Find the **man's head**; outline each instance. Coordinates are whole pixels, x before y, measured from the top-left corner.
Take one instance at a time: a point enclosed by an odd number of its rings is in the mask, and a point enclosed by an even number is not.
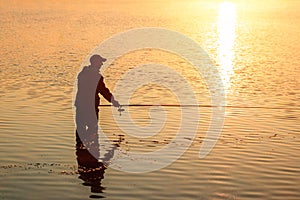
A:
[[[91,56],[90,61],[92,67],[98,67],[100,68],[106,60],[106,59],[97,54],[95,54]]]

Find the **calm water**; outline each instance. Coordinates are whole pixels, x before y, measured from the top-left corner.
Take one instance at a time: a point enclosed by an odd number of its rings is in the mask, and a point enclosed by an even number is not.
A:
[[[261,2],[226,4],[210,1],[183,1],[177,0],[160,2],[121,1],[116,3],[89,1],[64,2],[0,1],[0,49],[1,54],[0,69],[1,86],[0,121],[1,128],[0,165],[0,199],[84,199],[104,197],[110,199],[300,199],[300,136],[300,89],[299,46],[300,1],[273,0]],[[86,158],[85,153],[77,150],[72,108],[73,86],[82,61],[99,43],[114,34],[133,28],[141,27],[163,27],[183,33],[199,43],[209,54],[220,70],[226,89],[227,104],[234,107],[227,108],[223,131],[213,151],[204,159],[198,159],[199,149],[210,121],[211,112],[210,108],[201,108],[201,125],[191,146],[180,159],[163,169],[148,173],[132,174],[109,168],[86,176],[80,172],[76,154]],[[106,83],[109,88],[113,89],[119,77],[129,69],[140,64],[152,62],[166,65],[178,71],[188,80],[195,91],[200,104],[210,104],[209,93],[202,78],[195,75],[194,69],[180,57],[156,50],[143,50],[127,54],[117,59],[104,73]],[[118,144],[120,149],[128,151],[137,151],[149,152],[161,148],[171,140],[180,122],[180,112],[178,108],[166,108],[168,119],[163,130],[150,138],[137,138],[123,133],[113,120],[113,116],[120,117],[118,112],[108,107],[101,107],[100,125],[111,140]],[[132,97],[131,102],[155,104],[166,103],[177,103],[175,95],[157,85],[149,85],[139,89]],[[143,126],[150,121],[148,108],[135,108],[131,107],[124,112],[130,112],[136,123]],[[166,81],[172,81],[172,77],[166,77]],[[98,181],[95,188],[93,180]],[[173,81],[174,86],[181,84]]]

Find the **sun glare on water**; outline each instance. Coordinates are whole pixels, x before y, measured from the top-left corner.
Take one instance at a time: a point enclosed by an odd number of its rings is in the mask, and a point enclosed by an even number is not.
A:
[[[234,47],[235,37],[236,15],[236,7],[234,3],[228,2],[223,2],[219,4],[218,21],[218,32],[219,40],[218,57],[218,61],[220,65],[220,72],[221,72],[225,87],[228,90],[230,87],[230,76],[234,73],[233,68],[233,64],[232,64],[234,56],[233,45]]]

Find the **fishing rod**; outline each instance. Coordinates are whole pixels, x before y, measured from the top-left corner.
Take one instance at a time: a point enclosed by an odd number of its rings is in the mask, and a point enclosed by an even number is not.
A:
[[[150,107],[154,106],[175,107],[194,107],[213,108],[234,108],[251,109],[268,109],[275,110],[288,109],[299,110],[296,108],[278,107],[273,107],[255,106],[238,106],[228,105],[222,106],[206,105],[188,104],[181,104],[183,105],[177,104],[123,104],[125,105],[121,105],[118,107],[118,111],[120,114],[121,117],[121,113],[125,111],[125,109],[121,107]],[[110,107],[114,105],[105,104],[103,105],[98,105],[101,107]]]
[[[296,108],[278,107],[274,107],[256,106],[238,106],[228,105],[222,106],[206,105],[188,104],[151,104],[123,104],[125,105],[120,105],[120,107],[149,107],[154,106],[159,107],[157,106],[172,107],[205,107],[212,108],[216,107],[217,108],[221,107],[228,108],[244,108],[261,109],[293,109],[295,110]],[[98,105],[101,107],[109,107],[114,106],[109,104],[105,104],[103,105]]]

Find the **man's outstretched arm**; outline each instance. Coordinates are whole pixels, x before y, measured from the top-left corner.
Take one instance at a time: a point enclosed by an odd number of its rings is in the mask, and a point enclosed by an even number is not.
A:
[[[112,103],[115,107],[119,107],[120,106],[119,102],[114,99],[114,97],[110,91],[105,85],[104,80],[104,79],[101,75],[101,79],[100,77],[97,87],[97,95],[96,93],[97,97],[99,92],[107,101]],[[100,100],[96,101],[99,105],[99,101]]]

